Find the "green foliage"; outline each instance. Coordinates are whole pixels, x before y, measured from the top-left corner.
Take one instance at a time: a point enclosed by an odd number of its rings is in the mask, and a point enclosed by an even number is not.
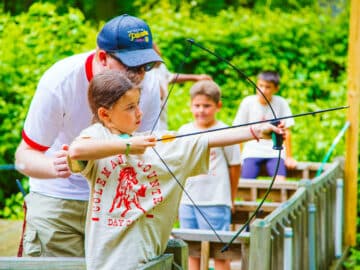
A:
[[[350,255],[347,260],[343,263],[344,268],[347,269],[351,269],[356,270],[360,269],[360,250],[355,248],[350,248]],[[360,242],[359,239],[356,241]]]
[[[20,220],[24,218],[23,203],[23,196],[21,192],[16,193],[18,194],[12,194],[8,199],[7,197],[5,201],[5,205],[2,210],[1,208],[0,211],[0,215],[2,218],[9,219],[18,219]]]
[[[61,16],[56,13],[56,6],[48,4],[34,4],[27,13],[12,17],[7,14],[0,14],[0,38],[2,46],[0,52],[0,87],[1,91],[0,102],[0,164],[13,164],[15,150],[21,138],[21,132],[26,113],[40,77],[48,67],[60,59],[73,54],[95,48],[95,39],[96,31],[84,19],[82,13],[70,7],[69,12]],[[7,172],[1,171],[0,186],[0,209],[4,202],[4,196],[18,192],[15,181],[20,175],[15,172]]]
[[[159,0],[137,0],[135,5],[133,0],[51,0],[5,0],[0,3],[0,10],[13,15],[17,15],[23,12],[27,12],[29,7],[35,3],[50,3],[56,5],[58,14],[67,13],[68,7],[75,7],[82,11],[87,19],[99,21],[102,20],[107,20],[119,14],[126,13],[137,16],[142,16],[138,11],[139,7],[146,6],[146,10],[150,10],[159,4]],[[204,0],[170,0],[171,8],[176,11],[180,9],[184,5],[192,5],[192,11],[215,15],[222,10],[226,10],[230,7],[243,7],[263,10],[265,8],[270,9],[289,10],[300,9],[304,7],[316,7],[320,1],[322,6],[329,6],[334,9],[342,5],[344,1],[334,0],[330,1],[318,0],[238,0],[214,0],[210,1]]]
[[[225,58],[255,81],[257,73],[264,69],[274,69],[280,72],[282,81],[280,95],[287,99],[294,113],[298,113],[322,109],[346,104],[346,69],[348,33],[348,15],[346,10],[336,16],[324,9],[315,10],[307,8],[299,9],[295,12],[281,13],[269,9],[257,12],[242,8],[231,10],[221,11],[214,17],[194,10],[193,6],[182,3],[181,8],[175,11],[171,8],[171,1],[162,1],[149,11],[146,6],[141,11],[142,17],[151,25],[154,38],[160,47],[167,65],[173,72],[188,73],[209,73],[222,88],[223,107],[218,117],[227,124],[231,124],[239,104],[244,97],[254,93],[254,87],[239,74],[223,62],[194,46],[192,48],[190,57],[184,57],[189,44],[185,40],[189,37]],[[345,121],[346,111],[342,111],[311,117],[297,118],[293,130],[293,154],[297,160],[321,161]],[[192,119],[189,110],[189,98],[188,91],[191,84],[174,85],[168,105],[170,128],[175,129]],[[333,155],[344,155],[344,145],[342,140]],[[166,17],[162,10],[168,10]]]

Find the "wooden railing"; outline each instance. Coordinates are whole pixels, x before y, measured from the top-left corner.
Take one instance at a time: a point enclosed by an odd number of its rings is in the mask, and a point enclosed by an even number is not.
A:
[[[313,269],[329,269],[332,267],[336,267],[338,259],[342,256],[344,250],[341,244],[342,240],[335,237],[342,237],[342,233],[338,234],[334,233],[342,229],[342,193],[341,186],[343,175],[342,162],[338,159],[328,167],[323,174],[311,180],[304,179],[300,182],[298,190],[294,194],[289,200],[283,203],[274,211],[263,219],[256,219],[252,224],[250,230],[250,244],[249,269],[265,270],[286,269],[302,270]],[[337,255],[335,249],[340,250]],[[340,202],[340,206],[335,205]]]
[[[62,257],[0,257],[0,269],[3,270],[50,270],[86,270],[85,260],[84,258]],[[169,269],[178,270],[186,270],[187,268],[188,249],[186,244],[182,240],[176,239],[169,240],[167,248],[164,254],[158,258],[149,262],[143,266],[138,268],[141,270],[165,270]],[[121,269],[121,262],[119,262],[119,269]]]
[[[229,232],[225,234],[218,232],[223,241],[217,239],[211,231],[173,229],[173,236],[182,239],[189,244],[189,254],[200,257],[202,262],[201,269],[208,269],[208,258],[229,258],[233,260],[241,260],[241,270],[253,269],[260,270],[291,269],[328,269],[338,264],[337,262],[344,252],[341,242],[342,237],[341,228],[342,223],[335,220],[342,221],[342,191],[337,191],[337,187],[341,181],[343,173],[342,162],[338,160],[331,164],[327,164],[323,167],[324,171],[320,176],[309,181],[309,177],[314,177],[321,163],[300,162],[295,170],[289,171],[288,177],[294,178],[298,177],[298,181],[275,182],[267,200],[263,205],[260,213],[250,227],[250,232],[243,232],[234,242],[229,251],[221,253],[221,246],[236,232]],[[269,180],[251,180],[241,179],[239,183],[238,195],[242,200],[236,203],[236,210],[232,217],[234,229],[238,229],[247,219],[256,208],[269,185]],[[340,200],[340,206],[335,207],[335,202]]]

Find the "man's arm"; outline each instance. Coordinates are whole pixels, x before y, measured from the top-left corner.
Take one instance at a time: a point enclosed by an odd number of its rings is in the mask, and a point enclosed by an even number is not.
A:
[[[186,82],[189,81],[193,81],[208,80],[212,80],[212,77],[206,74],[178,74],[174,73],[169,83],[175,83],[173,82],[180,83]]]
[[[35,149],[31,147],[22,139],[16,151],[15,156],[15,163],[19,171],[25,175],[32,177],[39,178],[68,178],[71,174],[66,160],[67,152],[66,147],[62,150],[56,152],[54,157],[49,157],[44,154],[44,152]]]

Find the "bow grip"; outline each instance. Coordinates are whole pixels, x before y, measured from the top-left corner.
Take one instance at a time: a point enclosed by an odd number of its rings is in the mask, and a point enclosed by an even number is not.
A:
[[[273,149],[276,150],[282,150],[283,148],[283,135],[272,132],[272,133]],[[279,120],[275,120],[270,122],[272,125],[277,126],[281,123],[280,122]]]

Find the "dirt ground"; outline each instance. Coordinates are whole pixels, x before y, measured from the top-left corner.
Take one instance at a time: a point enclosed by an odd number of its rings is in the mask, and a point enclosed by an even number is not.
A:
[[[1,241],[0,250],[0,256],[17,256],[18,247],[20,242],[21,237],[22,225],[23,221],[21,220],[6,220],[0,219],[0,237]]]

